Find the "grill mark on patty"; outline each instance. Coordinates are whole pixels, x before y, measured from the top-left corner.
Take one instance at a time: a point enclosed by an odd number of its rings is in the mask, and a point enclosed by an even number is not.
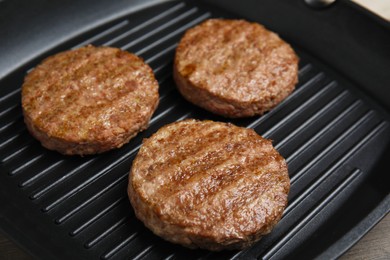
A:
[[[270,231],[280,218],[286,203],[289,186],[287,168],[284,160],[272,146],[270,141],[259,136],[252,130],[210,121],[185,120],[187,121],[174,123],[160,130],[143,144],[147,149],[141,148],[132,167],[129,182],[129,196],[139,218],[157,234],[171,241],[193,247],[199,246],[210,249],[237,248],[251,244]],[[154,158],[169,157],[170,149],[178,149],[183,145],[193,146],[199,149],[198,153],[181,154],[188,161],[178,161],[171,167],[183,166],[174,170],[170,168],[149,168],[154,162]],[[218,125],[206,135],[221,131],[224,135],[213,142],[202,138],[208,125]],[[144,178],[146,172],[165,181],[164,185],[160,187],[156,181],[152,182]],[[192,136],[183,135],[177,136],[181,128],[186,128],[184,132]],[[203,146],[198,143],[190,141],[200,139]],[[175,139],[175,144],[170,146],[169,142]],[[166,158],[159,160],[164,163]],[[191,161],[192,156],[196,157]]]
[[[214,113],[228,117],[246,117],[261,114],[271,109],[289,95],[293,90],[298,79],[298,58],[291,47],[273,32],[269,31],[260,24],[240,20],[210,19],[197,26],[186,31],[177,48],[174,63],[174,79],[180,93],[190,102]]]
[[[227,21],[224,23],[212,22],[201,24],[210,28],[206,30],[191,29],[186,33],[188,44],[181,44],[177,52],[181,53],[180,61],[177,63],[179,71],[184,70],[183,75],[189,75],[189,80],[200,87],[209,86],[210,93],[220,94],[227,98],[234,94],[239,95],[242,100],[252,95],[246,95],[247,91],[255,93],[259,92],[259,83],[263,84],[261,89],[266,89],[269,84],[267,79],[265,82],[258,77],[269,79],[270,68],[276,67],[269,64],[275,62],[275,55],[281,52],[291,53],[290,47],[283,42],[273,33],[265,30],[263,26],[256,24],[251,24],[241,21],[231,22]],[[248,88],[244,85],[249,85],[247,72],[250,72],[252,80],[256,79],[256,86]],[[209,78],[201,78],[195,73],[191,73],[197,70],[201,73],[211,74]],[[240,92],[236,93],[238,87],[231,88],[238,85],[245,89],[242,94]],[[220,88],[216,82],[225,82],[223,89]],[[215,34],[215,32],[222,28],[223,34]],[[191,44],[190,39],[196,39],[195,44]],[[249,42],[253,45],[249,48],[248,46]],[[248,57],[252,58],[256,57],[256,59],[248,59]],[[285,56],[290,59],[292,55],[288,56]],[[264,40],[259,41],[263,36]],[[231,62],[226,63],[227,60]],[[242,27],[238,26],[239,23]]]
[[[227,136],[220,142],[209,143],[207,147],[204,146],[188,160],[176,166],[172,173],[168,174],[175,177],[169,180],[176,183],[174,187],[167,182],[154,191],[159,194],[163,194],[169,201],[169,197],[173,197],[178,193],[182,191],[190,191],[197,182],[201,181],[205,178],[210,177],[210,181],[221,182],[226,177],[226,182],[229,178],[226,174],[225,170],[233,165],[239,165],[239,158],[235,157],[238,149],[239,148],[245,145],[237,143],[245,141],[241,139],[229,142],[225,141],[231,137]],[[235,172],[239,171],[242,167],[234,167],[230,171],[230,176],[233,176]],[[227,150],[231,151],[237,148],[237,150],[232,153],[226,153]],[[209,184],[205,184],[202,188],[207,188]],[[215,186],[213,187],[216,189],[219,187]]]
[[[88,65],[91,59],[103,55],[96,55],[102,52],[101,48],[99,51],[95,52],[88,48],[84,48],[84,52],[80,53],[80,52],[67,51],[62,53],[57,54],[55,57],[50,57],[43,61],[44,63],[38,66],[33,72],[36,72],[40,74],[39,77],[45,84],[40,87],[46,93],[58,90],[58,85],[61,85],[65,82],[71,82],[75,79],[77,79],[76,75],[80,75],[80,70],[84,67],[91,67]],[[66,71],[63,71],[65,67]]]
[[[163,217],[167,221],[173,221],[176,225],[189,227],[198,225],[202,225],[202,236],[216,235],[221,232],[228,236],[233,234],[237,230],[253,234],[253,230],[259,230],[267,221],[267,217],[270,213],[267,208],[277,206],[276,212],[282,209],[286,206],[278,201],[273,201],[276,196],[272,196],[276,193],[269,193],[277,187],[276,179],[268,181],[267,177],[272,174],[262,171],[258,173],[246,175],[245,174],[235,175],[235,178],[220,189],[210,195],[204,197],[205,200],[201,201],[192,207],[188,207],[188,201],[176,201],[171,197],[163,203],[154,209],[161,214],[169,214],[166,212],[175,212],[174,218],[167,215]],[[264,200],[270,196],[272,197],[271,204],[264,205]],[[265,209],[259,213],[259,205],[263,205]],[[253,223],[248,223],[250,218],[252,218]],[[254,212],[249,212],[251,208]],[[177,208],[178,203],[181,207]],[[252,209],[251,204],[255,206]],[[212,221],[209,217],[212,216]]]
[[[184,175],[188,171],[187,168],[193,172],[189,178],[179,183],[180,185],[176,186],[176,190],[182,186],[184,191],[194,183],[202,179],[213,172],[220,173],[213,177],[217,178],[223,176],[225,170],[227,170],[230,175],[240,170],[249,170],[251,163],[257,163],[261,165],[261,162],[255,162],[257,158],[247,158],[251,155],[245,150],[252,148],[251,140],[248,140],[248,136],[241,136],[233,141],[229,135],[228,137],[215,144],[207,146],[207,150],[204,149],[200,152],[206,154],[206,158],[199,164],[195,165],[188,164],[183,173]],[[207,152],[214,151],[213,157],[208,157]],[[241,167],[234,167],[235,166],[246,163],[245,168]],[[233,169],[228,170],[231,166]],[[199,161],[198,159],[193,161]]]
[[[153,79],[147,77],[147,69],[141,72],[134,71],[129,75],[125,75],[129,68],[125,63],[131,62],[134,67],[138,66],[140,62],[136,57],[123,55],[121,57],[125,60],[114,60],[117,65],[114,69],[109,62],[113,62],[111,58],[102,62],[89,64],[87,59],[65,59],[66,55],[62,55],[64,59],[63,63],[55,64],[46,64],[42,67],[48,67],[51,65],[62,68],[68,64],[72,69],[67,73],[59,77],[55,69],[50,70],[47,76],[45,84],[40,86],[43,90],[43,96],[35,101],[31,100],[32,106],[36,107],[40,105],[42,107],[38,115],[34,118],[36,125],[42,127],[48,127],[54,131],[62,134],[68,132],[68,136],[72,138],[78,134],[88,139],[89,129],[83,129],[81,120],[90,122],[101,130],[109,127],[117,120],[110,120],[111,116],[116,114],[116,112],[134,113],[136,108],[146,108],[142,104],[144,93],[135,90],[142,86],[137,83],[137,78],[141,77],[149,82],[139,81],[144,85],[153,84]],[[82,54],[97,61],[99,56],[111,56],[113,51],[102,51],[89,52],[90,55]],[[132,77],[132,79],[124,81],[122,76]],[[101,74],[96,74],[96,66],[101,70]],[[119,125],[116,129],[120,132],[124,131]],[[126,102],[120,101],[127,99],[135,102]],[[112,104],[120,104],[120,107],[113,107]],[[107,91],[113,88],[117,91]],[[108,64],[110,69],[105,70]],[[95,99],[96,103],[90,101]],[[85,106],[86,102],[89,106]]]
[[[67,154],[86,154],[97,153],[119,147],[146,127],[158,103],[158,84],[154,77],[152,69],[135,55],[116,48],[87,46],[79,49],[59,53],[46,59],[26,76],[22,89],[22,106],[28,128],[41,142],[45,147]]]
[[[199,172],[203,171],[207,168],[211,169],[224,162],[220,160],[220,156],[223,155],[223,150],[218,148],[224,143],[212,142],[208,142],[207,140],[203,142],[210,144],[206,146],[203,144],[195,146],[199,148],[192,149],[197,153],[188,153],[183,156],[188,158],[183,160],[178,160],[173,163],[163,163],[161,168],[155,169],[154,166],[152,170],[147,169],[148,171],[152,171],[155,173],[164,172],[164,175],[150,176],[152,178],[145,179],[142,189],[147,192],[149,197],[152,197],[154,193],[164,194],[164,197],[168,197],[172,193],[176,192],[177,189],[185,185],[186,181]],[[201,162],[196,165],[193,162]],[[217,152],[213,152],[213,150],[218,150]],[[175,186],[171,185],[175,182]],[[230,158],[226,158],[227,161]],[[156,197],[157,200],[160,197]]]
[[[45,75],[44,77],[37,77],[45,82],[39,86],[46,98],[57,98],[62,94],[57,91],[63,91],[68,87],[69,89],[74,88],[79,89],[79,91],[93,92],[98,87],[104,86],[104,88],[108,88],[112,87],[111,84],[107,84],[107,80],[118,78],[118,76],[126,74],[124,72],[128,71],[128,64],[124,64],[129,62],[134,63],[133,68],[139,65],[140,61],[131,56],[122,60],[112,60],[112,58],[108,58],[97,63],[90,64],[88,60],[97,60],[97,57],[80,58],[76,59],[75,57],[66,59],[70,55],[60,55],[65,63],[58,63],[58,56],[56,59],[50,58],[57,62],[53,64],[47,64],[39,65],[30,76],[34,76],[36,70],[38,75],[44,71]],[[85,79],[93,80],[95,82],[85,82]],[[91,56],[103,56],[101,55],[96,55],[93,51]],[[105,56],[110,56],[112,51],[107,53]],[[112,62],[119,66],[112,67]],[[64,72],[64,67],[71,71]],[[76,92],[73,96],[80,97]],[[99,74],[96,74],[96,69],[99,69]],[[57,93],[57,96],[53,96],[52,93]],[[76,57],[84,56],[86,55],[76,55]],[[102,52],[102,50],[98,50],[97,53]],[[114,94],[120,94],[115,91]],[[103,89],[102,93],[106,94]],[[88,50],[88,47],[83,49]],[[62,70],[60,75],[59,70]]]
[[[275,189],[276,185],[275,180],[267,179],[270,174],[264,171],[260,173],[248,175],[238,179],[227,187],[209,198],[194,209],[193,213],[197,214],[194,219],[199,218],[199,222],[205,224],[206,233],[209,232],[213,233],[217,230],[227,233],[233,226],[236,231],[253,233],[253,230],[257,230],[267,222],[266,217],[271,212],[267,212],[268,207],[273,207],[276,205],[264,205],[264,198],[269,196],[271,190]],[[212,214],[216,220],[212,222],[206,220],[203,216],[208,216]],[[187,217],[183,215],[184,220]],[[237,187],[230,188],[235,185]],[[225,224],[221,225],[222,221]]]
[[[203,151],[199,148],[206,149],[205,145],[206,139],[209,143],[213,140],[218,145],[216,141],[220,140],[221,135],[218,134],[221,132],[218,126],[209,127],[208,125],[202,125],[196,132],[192,132],[193,128],[189,127],[185,129],[185,132],[177,133],[177,131],[170,131],[170,134],[157,142],[148,144],[148,150],[141,149],[142,152],[149,155],[149,158],[144,158],[148,161],[154,161],[150,168],[143,168],[142,176],[147,181],[154,184],[155,176],[150,175],[151,172],[166,172],[166,169],[169,169],[177,167],[181,167],[180,163],[187,160],[191,160],[198,155],[202,155]],[[162,150],[168,151],[162,157],[157,151]],[[180,143],[175,141],[179,135],[182,137]],[[168,173],[163,175],[169,177]],[[172,150],[175,150],[175,153],[171,153]],[[163,146],[159,143],[162,142]],[[140,164],[146,163],[145,161]]]
[[[102,81],[106,78],[105,75],[100,75],[100,79],[98,79],[92,84],[83,83],[79,78],[75,83],[70,85],[68,92],[64,84],[59,88],[58,84],[48,84],[49,88],[42,98],[46,99],[47,108],[54,104],[58,107],[58,109],[64,113],[68,113],[73,111],[81,105],[88,102],[89,103],[94,99],[98,102],[89,106],[99,108],[103,102],[108,105],[108,107],[118,99],[134,91],[138,86],[133,83],[130,88],[124,83],[121,91],[110,92],[106,91],[113,86]],[[118,73],[111,78],[114,78],[123,75],[127,68],[123,67],[118,69],[123,70],[119,73]],[[87,93],[91,93],[87,96],[79,94],[82,92]],[[51,110],[46,110],[46,114],[51,114]],[[63,79],[67,82],[71,82],[71,80]],[[70,95],[66,95],[67,91]],[[58,88],[56,89],[49,89],[51,88]],[[74,91],[75,88],[79,90]],[[97,89],[98,86],[101,90]]]
[[[239,203],[236,201],[230,203],[234,206],[232,210],[235,219],[246,220],[244,221],[231,222],[235,227],[236,229],[240,230],[244,233],[251,234],[256,228],[259,232],[263,232],[268,229],[267,233],[269,232],[269,228],[264,228],[268,222],[269,224],[271,219],[275,219],[277,214],[284,209],[286,198],[287,197],[286,193],[283,194],[284,198],[279,197],[282,193],[282,188],[277,185],[277,180],[270,181],[266,180],[266,185],[253,189],[253,192],[245,192],[241,195],[241,199]],[[263,205],[260,213],[258,210],[258,205]],[[244,190],[249,187],[247,185]],[[275,222],[279,220],[276,218]]]
[[[254,149],[251,144],[252,140],[246,135],[243,139],[238,139],[229,142],[221,141],[220,145],[209,147],[209,150],[216,150],[221,153],[215,153],[217,161],[213,160],[205,162],[201,166],[205,165],[207,167],[200,167],[197,165],[189,173],[186,169],[179,173],[174,171],[173,176],[182,175],[186,177],[172,180],[175,184],[174,186],[167,182],[161,187],[159,187],[153,192],[164,196],[162,197],[156,197],[155,206],[157,210],[161,215],[165,211],[167,207],[176,207],[177,203],[188,206],[175,210],[181,210],[184,217],[192,210],[196,208],[201,203],[206,203],[216,197],[218,193],[233,186],[242,178],[248,177],[242,172],[252,172],[259,168],[268,168],[269,161],[261,160],[258,156],[246,162],[245,167],[241,167],[239,160],[247,158],[248,154],[240,158],[240,153],[246,149]],[[255,151],[261,156],[265,156],[259,151],[268,145],[272,149],[271,144],[261,139],[263,146]],[[207,157],[207,151],[201,150],[202,156],[205,152]],[[227,146],[230,152],[226,153]],[[151,187],[157,185],[150,183]],[[192,168],[190,163],[187,167]],[[167,173],[164,175],[173,175]],[[197,157],[194,161],[198,161]]]
[[[138,93],[134,94],[136,92],[132,92],[125,96],[119,96],[109,102],[106,102],[102,104],[96,104],[89,106],[81,106],[74,102],[68,106],[64,105],[63,108],[59,107],[59,108],[49,110],[48,113],[42,113],[36,120],[38,126],[43,126],[44,124],[49,127],[54,131],[58,131],[62,134],[67,133],[72,134],[68,131],[88,132],[89,128],[82,128],[86,121],[88,126],[95,126],[98,122],[100,126],[104,126],[106,123],[108,129],[111,125],[110,121],[111,115],[117,115],[117,112],[121,112],[123,117],[127,113],[130,117],[133,112],[134,114],[137,107],[142,107],[148,111],[142,111],[143,113],[151,110],[146,107],[139,104],[143,103]],[[138,99],[140,101],[124,104],[123,100],[128,100],[130,99],[134,101]],[[120,107],[116,106],[112,106],[113,103],[122,105]]]
[[[246,173],[242,174],[243,179],[245,177],[246,184],[249,184],[252,188],[252,184],[248,182],[247,178],[250,178],[250,176],[257,176],[258,179],[262,178],[264,174],[269,174],[270,172],[274,172],[271,167],[272,162],[265,160],[261,160],[259,155],[259,157],[257,157],[245,164],[244,168],[242,170]],[[235,182],[227,183],[222,183],[222,184],[219,190],[218,188],[218,192],[209,195],[204,203],[209,203],[225,191],[232,190],[242,178],[238,179],[233,181]],[[270,156],[270,154],[265,154],[267,155],[260,156],[263,157]],[[258,170],[261,169],[261,171]]]
[[[228,167],[225,163],[225,167],[211,170],[211,172],[202,176],[195,174],[195,178],[191,178],[181,189],[177,189],[174,193],[168,195],[163,204],[157,204],[156,206],[160,212],[166,211],[165,208],[173,208],[179,203],[186,206],[176,209],[176,211],[181,213],[184,219],[189,214],[197,210],[201,204],[206,204],[213,197],[224,189],[224,188],[234,184],[241,179],[247,177],[242,172],[242,166],[235,164],[230,164]],[[223,164],[227,161],[225,161],[220,164]]]
[[[270,161],[261,160],[262,155],[257,151],[252,150],[251,153],[257,153],[260,155],[249,159],[248,158],[248,154],[241,157],[237,148],[246,149],[244,148],[252,149],[250,142],[254,140],[247,140],[243,143],[241,139],[241,143],[236,143],[232,154],[227,154],[221,164],[216,166],[224,166],[217,168],[215,167],[207,171],[199,171],[201,174],[194,175],[186,184],[186,185],[175,193],[167,195],[168,201],[172,201],[174,206],[176,196],[183,196],[191,199],[184,202],[184,205],[192,203],[194,209],[199,205],[207,204],[215,198],[219,196],[218,194],[235,186],[242,178],[246,178],[250,175],[246,173],[254,172],[259,168],[266,169],[258,174],[262,174],[268,170]],[[197,187],[203,187],[200,191],[195,189]],[[240,160],[245,159],[245,165],[243,166],[243,162]]]

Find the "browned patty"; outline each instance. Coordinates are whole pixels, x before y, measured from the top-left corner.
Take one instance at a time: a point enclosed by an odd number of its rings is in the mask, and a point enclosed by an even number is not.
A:
[[[298,58],[292,48],[274,33],[266,29],[262,25],[241,20],[210,19],[187,31],[181,40],[177,48],[174,63],[174,78],[179,91],[188,101],[214,113],[231,118],[260,115],[276,106],[293,91],[298,80],[297,74],[298,68]]]
[[[64,154],[78,154],[82,155],[100,153],[121,146],[126,143],[140,131],[146,128],[151,117],[158,104],[158,84],[150,67],[144,63],[142,59],[134,55],[116,48],[87,46],[74,50],[59,53],[46,59],[26,76],[22,89],[22,104],[25,122],[29,131],[48,149],[56,150]]]
[[[290,183],[285,159],[273,148],[271,141],[263,138],[251,129],[242,128],[229,124],[209,121],[186,120],[164,126],[144,142],[133,163],[129,178],[128,194],[136,215],[149,229],[166,240],[192,248],[198,247],[211,250],[238,249],[250,246],[272,230],[281,217],[286,206]]]

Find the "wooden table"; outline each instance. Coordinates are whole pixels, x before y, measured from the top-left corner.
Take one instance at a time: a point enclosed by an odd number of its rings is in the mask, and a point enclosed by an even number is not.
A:
[[[382,220],[366,235],[341,258],[342,260],[359,259],[390,259],[390,215],[388,215]],[[2,234],[0,232],[0,259],[3,260],[29,260],[33,258],[30,256]],[[355,0],[355,1],[376,13],[389,20],[390,20],[390,0]]]

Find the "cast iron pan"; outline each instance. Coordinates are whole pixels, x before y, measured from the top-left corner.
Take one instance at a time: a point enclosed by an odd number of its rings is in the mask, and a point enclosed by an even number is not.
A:
[[[286,257],[312,258],[317,257],[326,259],[338,257],[350,247],[389,211],[390,203],[388,179],[389,165],[390,114],[389,61],[390,32],[388,23],[347,1],[339,1],[327,7],[314,9],[301,0],[257,1],[142,1],[51,1],[35,0],[24,3],[17,1],[0,1],[0,53],[2,58],[0,62],[0,229],[38,259],[122,259],[134,258],[153,259],[226,259],[253,258],[278,259]],[[272,232],[252,247],[242,251],[226,251],[215,253],[202,250],[191,250],[167,242],[154,235],[137,220],[127,198],[126,190],[129,169],[143,138],[148,137],[164,125],[185,118],[211,119],[253,128],[260,134],[273,140],[274,145],[287,160],[292,184],[288,206],[281,221]],[[27,131],[23,122],[20,103],[20,89],[26,72],[44,58],[57,52],[87,44],[117,46],[140,55],[153,68],[160,85],[160,104],[150,123],[150,127],[120,149],[95,156],[69,157],[44,149]],[[178,41],[185,30],[210,17],[241,18],[259,22],[276,32],[293,46],[300,58],[298,86],[292,95],[265,116],[236,120],[229,120],[213,115],[186,102],[177,92],[171,75],[173,54]]]

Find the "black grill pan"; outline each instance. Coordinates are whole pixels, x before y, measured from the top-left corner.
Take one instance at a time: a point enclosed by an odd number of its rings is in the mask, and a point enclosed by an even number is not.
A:
[[[389,61],[390,31],[388,23],[347,1],[339,1],[323,9],[313,9],[302,1],[295,0],[265,1],[103,1],[52,1],[34,0],[19,6],[21,0],[0,2],[0,36],[2,40],[0,68],[0,229],[34,257],[41,259],[248,259],[256,258],[277,259],[289,257],[329,259],[339,257],[385,215],[389,212],[390,204],[388,179],[389,165],[390,118]],[[215,253],[202,250],[191,250],[167,242],[154,235],[137,220],[127,198],[126,190],[129,169],[143,138],[148,137],[165,124],[186,118],[207,119],[232,122],[238,125],[253,128],[264,137],[272,139],[276,147],[288,162],[292,186],[288,206],[281,221],[272,232],[251,248],[241,251],[226,251]],[[81,157],[68,157],[45,149],[29,135],[23,122],[20,103],[20,89],[25,73],[45,57],[60,51],[85,45],[108,45],[122,48],[142,56],[153,69],[160,86],[160,104],[150,123],[150,127],[121,148],[101,155]],[[262,117],[234,120],[229,120],[213,115],[186,102],[177,92],[171,75],[173,55],[178,41],[185,30],[211,17],[240,18],[260,22],[276,32],[293,46],[300,58],[299,71],[299,82],[295,91],[277,107]]]

